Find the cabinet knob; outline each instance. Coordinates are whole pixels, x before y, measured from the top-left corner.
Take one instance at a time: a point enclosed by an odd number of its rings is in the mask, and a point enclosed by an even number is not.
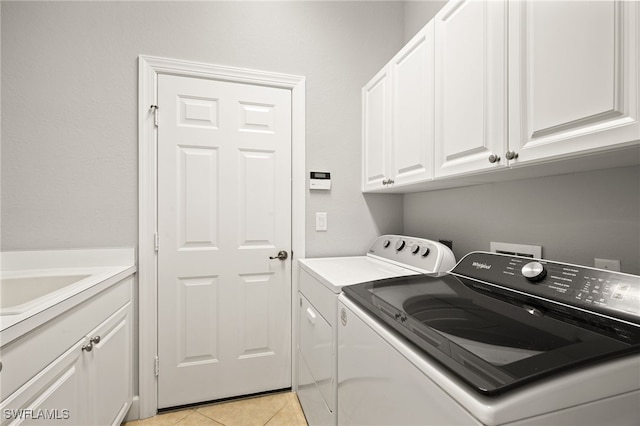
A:
[[[89,339],[89,343],[85,345],[82,346],[82,351],[91,352],[94,344],[98,344],[101,340],[101,338],[99,335]]]
[[[518,153],[514,151],[508,151],[505,153],[505,157],[509,160],[512,160],[518,158]]]
[[[494,163],[496,163],[500,161],[500,156],[493,154],[489,156],[489,162],[493,164]]]

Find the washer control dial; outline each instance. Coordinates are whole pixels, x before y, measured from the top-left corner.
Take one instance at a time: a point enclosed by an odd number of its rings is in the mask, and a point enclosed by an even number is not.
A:
[[[420,246],[417,244],[415,245],[411,248],[412,255],[413,253],[414,255],[418,254],[420,250]]]
[[[526,264],[522,267],[521,271],[523,276],[528,280],[532,282],[537,282],[543,279],[546,275],[547,271],[543,264],[537,261],[533,261]]]
[[[389,247],[391,243],[390,240],[384,240],[383,244],[383,248],[387,248]]]
[[[396,243],[395,248],[397,251],[401,251],[405,248],[406,244],[406,242],[405,241],[401,239]]]
[[[429,255],[430,251],[429,247],[423,247],[421,251],[421,256],[423,257],[427,257]]]

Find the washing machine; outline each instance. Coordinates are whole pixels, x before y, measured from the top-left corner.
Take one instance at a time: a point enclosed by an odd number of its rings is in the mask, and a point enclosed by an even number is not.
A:
[[[474,251],[465,256],[450,272],[439,277],[417,275],[369,282],[346,287],[339,299],[339,326],[338,417],[342,425],[640,425],[640,277],[621,273],[552,261]]]
[[[455,259],[451,250],[441,243],[425,239],[398,235],[383,235],[374,240],[365,256],[311,258],[299,260],[299,305],[297,359],[298,371],[297,394],[308,422],[311,426],[320,425],[338,425],[337,406],[337,327],[338,297],[344,287],[373,280],[405,276],[443,273],[451,269],[455,264]]]

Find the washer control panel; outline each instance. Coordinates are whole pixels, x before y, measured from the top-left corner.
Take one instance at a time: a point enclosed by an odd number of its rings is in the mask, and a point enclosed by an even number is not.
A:
[[[481,281],[485,283],[550,300],[613,316],[640,324],[640,276],[576,265],[544,260],[482,252],[472,252],[464,257],[451,272],[455,275]]]
[[[423,273],[436,273],[447,272],[455,266],[455,258],[452,251],[448,247],[441,243],[421,238],[397,235],[383,235],[375,240],[369,249],[368,255],[376,257],[418,270]]]

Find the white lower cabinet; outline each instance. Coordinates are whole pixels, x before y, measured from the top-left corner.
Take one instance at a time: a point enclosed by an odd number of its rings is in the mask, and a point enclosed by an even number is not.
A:
[[[49,323],[2,348],[3,368],[12,368],[16,363],[11,361],[22,359],[21,367],[29,380],[0,403],[3,424],[120,425],[131,404],[133,395],[132,368],[132,336],[131,299],[132,279],[128,278]],[[64,353],[52,360],[39,372],[31,367],[42,363],[38,353],[31,353],[33,347],[47,346],[49,339],[64,340],[76,340]],[[69,332],[82,325],[91,329],[84,335],[72,337]]]
[[[122,308],[89,335],[89,339],[99,339],[98,343],[94,343],[92,351],[83,354],[86,370],[86,377],[89,383],[89,388],[86,395],[89,399],[86,407],[89,415],[89,424],[102,425],[118,425],[126,415],[132,399],[131,308],[130,303]]]

